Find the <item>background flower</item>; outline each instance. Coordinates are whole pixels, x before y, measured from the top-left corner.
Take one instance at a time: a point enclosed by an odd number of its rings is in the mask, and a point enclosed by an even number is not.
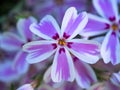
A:
[[[103,18],[99,17],[100,16],[96,16],[92,14],[90,14],[88,15],[89,19],[88,23],[84,30],[83,29],[83,34],[81,31],[81,35],[88,37],[91,36],[100,35],[102,35],[100,34],[105,35],[104,40],[102,42],[101,51],[101,55],[105,63],[109,63],[110,62],[114,65],[118,64],[119,62],[120,64],[120,55],[118,54],[120,51],[120,47],[119,37],[120,35],[119,36],[120,32],[119,23],[119,17],[117,4],[117,0],[113,1],[114,0],[93,0],[93,4],[96,10]]]
[[[73,55],[80,59],[81,60],[88,63],[95,63],[98,61],[99,57],[99,44],[93,41],[78,39],[73,39],[85,26],[87,23],[87,14],[84,12],[77,15],[77,12],[75,8],[74,7],[70,7],[66,12],[64,16],[61,28],[61,32],[57,23],[53,17],[49,15],[45,16],[41,21],[39,24],[37,24],[33,23],[30,27],[30,28],[32,32],[46,40],[35,41],[28,43],[23,46],[23,50],[29,53],[26,59],[30,63],[35,63],[40,62],[44,60],[54,54],[55,54],[52,66],[51,75],[53,81],[56,82],[61,82],[62,80],[73,81],[75,77],[74,68],[74,67],[71,55]]]

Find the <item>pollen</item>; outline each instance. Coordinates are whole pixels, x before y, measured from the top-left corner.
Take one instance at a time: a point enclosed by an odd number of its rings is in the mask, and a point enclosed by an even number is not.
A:
[[[66,44],[65,40],[63,39],[59,39],[58,44],[61,46],[65,46]]]
[[[119,28],[117,24],[113,23],[115,24],[112,24],[111,28],[112,26],[112,30],[117,31],[115,30],[119,30],[117,29]]]

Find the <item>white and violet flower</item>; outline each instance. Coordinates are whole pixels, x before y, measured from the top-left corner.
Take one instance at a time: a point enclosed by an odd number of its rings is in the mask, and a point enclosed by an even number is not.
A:
[[[16,53],[11,57],[13,58],[5,57],[7,58],[6,62],[2,63],[1,62],[0,69],[1,67],[0,72],[0,80],[2,80],[4,82],[11,82],[15,80],[20,79],[18,78],[27,72],[29,68],[29,64],[26,61],[26,57],[27,53],[23,51],[22,50],[22,46],[26,43],[32,40],[33,40],[33,35],[30,31],[29,29],[29,25],[34,22],[37,22],[35,18],[31,17],[27,17],[29,18],[23,18],[19,20],[18,19],[17,26],[17,31],[18,29],[17,33],[13,32],[6,32],[2,34],[4,35],[1,35],[0,40],[1,48],[10,54],[11,53]]]
[[[54,56],[51,73],[52,80],[55,82],[59,82],[63,80],[72,81],[74,80],[75,76],[75,68],[73,62],[72,56],[74,56],[83,61],[88,63],[92,64],[97,62],[99,58],[99,44],[93,41],[86,40],[82,39],[76,39],[74,38],[86,25],[88,21],[87,13],[85,12],[79,13],[78,15],[76,10],[73,6],[66,11],[66,12],[63,19],[61,27],[61,31],[56,21],[52,16],[48,15],[43,18],[40,23],[36,24],[37,23],[33,23],[30,27],[30,30],[36,35],[43,38],[45,40],[33,41],[28,43],[23,46],[23,50],[29,53],[26,58],[29,63],[37,63],[42,61],[48,58],[52,55],[54,55]]]

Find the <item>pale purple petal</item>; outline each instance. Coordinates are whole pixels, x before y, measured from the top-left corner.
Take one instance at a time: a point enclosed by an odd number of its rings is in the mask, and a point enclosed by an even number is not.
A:
[[[91,64],[96,63],[99,59],[99,51],[100,47],[99,43],[98,43],[94,41],[87,40],[77,39],[72,39],[74,40],[70,40],[68,43],[68,48],[72,54],[79,58],[79,59],[83,61]]]
[[[51,65],[44,74],[44,75],[43,79],[45,83],[46,83],[50,82],[51,78]]]
[[[58,39],[60,35],[60,29],[56,21],[52,16],[48,15],[47,15],[41,20],[42,21],[38,24],[33,23],[30,27],[30,29],[32,32],[40,37],[42,37],[44,39]]]
[[[65,13],[62,23],[61,29],[62,35],[66,32],[68,32],[66,30],[70,29],[71,25],[73,24],[75,19],[77,16],[77,10],[73,7],[72,7],[68,9],[67,10]]]
[[[62,82],[56,83],[52,81],[51,76],[51,65],[44,74],[44,75],[43,79],[46,84],[51,86],[52,87],[57,88],[61,87],[64,82]]]
[[[75,8],[72,7],[68,9],[65,14],[64,18],[62,22],[62,28],[61,26],[62,32],[63,37],[68,38],[69,36],[69,40],[70,39],[74,37],[78,34],[79,34],[80,31],[84,28],[88,21],[88,18],[86,12],[83,12],[78,15],[76,15],[77,12]]]
[[[110,22],[104,19],[94,15],[90,14],[88,14],[88,22],[85,28],[83,28],[85,29],[80,32],[80,35],[85,36],[91,36],[95,35],[102,34],[108,31],[109,28],[110,30]]]
[[[1,48],[5,49],[3,50],[12,51],[16,51],[20,49],[23,43],[19,37],[14,33],[10,32],[6,32],[8,33],[4,33],[1,37]]]
[[[25,19],[25,18],[20,19],[17,23],[17,28],[20,35],[23,39],[27,41],[32,40],[33,35],[29,28],[32,23],[37,23],[37,20],[33,17],[31,16]]]
[[[102,44],[101,49],[101,54],[105,63],[109,63],[110,62],[114,65],[120,63],[120,54],[119,56],[120,50],[120,44],[119,39],[116,33],[117,32],[115,32],[111,30],[110,30],[106,36]]]
[[[16,70],[12,68],[12,62],[8,60],[9,61],[3,62],[5,63],[0,63],[0,81],[5,82],[11,82],[16,80],[20,77],[19,76]]]
[[[117,20],[118,18],[118,13],[117,0],[93,0],[93,4],[97,12],[102,16],[107,18],[111,21]]]
[[[15,60],[14,58],[13,68],[17,70],[19,74],[24,74],[28,71],[29,65],[26,60],[27,53],[20,50],[16,55]]]
[[[79,35],[79,32],[83,30],[83,28],[87,25],[88,19],[87,13],[85,12],[83,12],[79,14],[75,20],[73,24],[69,30],[69,32],[68,30],[66,34],[70,35],[69,39],[74,38],[78,33]]]
[[[52,66],[51,76],[53,81],[56,82],[60,82],[65,80],[69,81],[73,81],[75,77],[74,67],[73,64],[72,59],[69,52],[64,48],[59,48],[56,52],[54,60]]]
[[[30,85],[32,84],[24,84],[24,85],[18,88],[17,90],[34,90],[34,88]]]
[[[120,86],[120,72],[116,73],[113,73],[110,79],[113,84],[117,86]]]
[[[26,60],[30,63],[35,63],[40,62],[48,58],[49,57],[56,51],[57,45],[55,44],[51,41],[32,41],[34,42],[30,42],[24,45],[23,48],[24,51],[28,52],[28,54]]]
[[[78,85],[82,88],[89,88],[93,83],[97,82],[97,79],[95,74],[93,70],[88,64],[84,63],[77,58],[75,57],[72,59],[74,60],[74,64],[76,71],[76,80]]]

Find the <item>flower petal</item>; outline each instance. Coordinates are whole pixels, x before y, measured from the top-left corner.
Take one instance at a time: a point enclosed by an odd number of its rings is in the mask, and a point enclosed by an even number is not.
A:
[[[18,88],[17,90],[34,90],[34,88],[30,85],[32,84],[24,84],[24,85]]]
[[[110,79],[113,84],[117,86],[119,86],[120,84],[120,72],[116,73],[113,73]]]
[[[51,76],[51,65],[44,74],[44,75],[43,79],[45,83],[51,86],[51,87],[58,88],[62,86],[64,82],[62,82],[56,83],[52,81]]]
[[[91,36],[95,35],[102,34],[108,31],[109,28],[110,30],[110,22],[104,19],[94,15],[90,14],[88,14],[88,22],[85,28],[83,28],[85,29],[80,32],[80,35],[85,36]]]
[[[37,20],[33,17],[31,16],[26,19],[25,18],[19,19],[19,21],[17,23],[17,28],[20,35],[23,39],[27,41],[27,40],[31,40],[32,38],[32,33],[29,28],[29,26],[33,23],[37,23]]]
[[[76,80],[78,85],[82,88],[89,88],[91,85],[92,84],[96,82],[97,82],[97,78],[93,70],[89,65],[85,63],[80,61],[79,59],[75,57],[74,60],[74,64],[76,71]]]
[[[114,21],[114,19],[118,19],[118,13],[117,0],[93,0],[93,4],[97,12],[102,16],[107,18],[111,21]],[[108,9],[108,7],[109,7],[109,8]]]
[[[67,46],[70,48],[68,48],[73,55],[74,55],[81,60],[87,63],[93,64],[97,62],[99,59],[99,50],[100,46],[99,43],[98,43],[94,41],[86,40],[78,39],[74,39],[72,40],[71,40],[67,43],[69,44],[70,42],[70,45]]]
[[[77,16],[77,12],[75,8],[71,7],[72,8],[69,8],[66,12],[62,22],[62,28],[61,26],[62,31],[62,35],[63,37],[68,38],[69,36],[69,40],[70,39],[74,37],[84,28],[88,21],[87,13],[85,12],[83,12],[78,15]]]
[[[30,63],[35,63],[40,62],[46,59],[52,55],[56,50],[57,47],[56,44],[52,43],[54,42],[48,41],[32,41],[34,42],[30,42],[24,45],[23,48],[24,51],[28,52],[28,54],[26,60]]]
[[[27,53],[22,51],[19,51],[16,55],[13,65],[13,68],[17,70],[19,74],[24,74],[28,71],[29,65],[26,60],[26,57]]]
[[[16,80],[20,77],[19,76],[16,70],[12,68],[12,62],[8,60],[6,61],[8,62],[0,63],[0,81],[5,82],[11,82]]]
[[[44,75],[43,79],[45,83],[46,83],[50,82],[51,78],[51,65],[44,74]]]
[[[52,16],[48,15],[47,15],[41,20],[42,21],[38,24],[33,23],[30,27],[30,29],[32,32],[40,37],[42,37],[44,39],[55,39],[59,38],[60,33],[60,29],[56,21]]]
[[[64,30],[68,30],[74,22],[74,21],[77,16],[77,10],[73,7],[70,8],[66,10],[68,11],[66,11],[63,19],[61,28],[62,34],[63,36],[64,32],[68,32]]]
[[[60,82],[65,80],[69,81],[73,81],[75,77],[74,67],[71,56],[70,57],[70,53],[65,49],[67,48],[61,48],[57,49],[53,63],[52,67],[51,76],[53,81],[56,82]]]
[[[9,51],[13,51],[11,52],[19,50],[21,48],[22,42],[20,38],[15,34],[11,32],[7,32],[2,35],[1,36],[1,48],[4,48],[2,49]],[[10,48],[9,49],[9,47],[10,47]]]
[[[102,44],[101,49],[101,54],[105,63],[109,63],[110,62],[114,65],[120,63],[120,54],[119,56],[120,50],[120,44],[119,39],[116,33],[111,30],[110,30],[106,36]]]

